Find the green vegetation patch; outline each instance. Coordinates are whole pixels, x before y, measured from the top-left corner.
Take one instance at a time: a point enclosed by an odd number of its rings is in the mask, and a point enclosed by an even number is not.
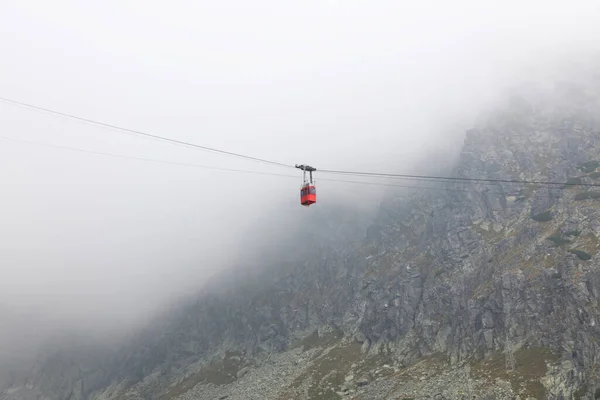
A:
[[[600,167],[600,161],[592,160],[594,161],[589,161],[582,164],[578,166],[578,169],[586,173],[590,173],[595,171],[596,168]]]
[[[593,256],[584,251],[576,249],[570,249],[569,252],[576,255],[580,260],[586,261],[591,259],[592,257]]]
[[[357,362],[362,358],[361,347],[358,343],[353,343],[349,345],[340,345],[333,348],[329,352],[318,357],[309,368],[292,382],[291,388],[299,388],[308,379],[312,384],[308,390],[308,400],[332,400],[341,399],[337,392],[345,377],[350,371],[352,364]],[[294,397],[288,393],[284,393],[281,398],[286,398]]]
[[[553,218],[552,214],[548,211],[546,211],[531,216],[532,219],[538,222],[548,222],[552,220]]]
[[[574,199],[578,201],[592,199],[596,199],[600,198],[600,192],[590,191],[588,192],[581,192],[576,194],[574,198]]]
[[[556,362],[559,358],[548,349],[542,348],[531,348],[529,349],[519,349],[514,353],[517,365],[515,369],[511,371],[506,369],[505,354],[498,352],[483,360],[473,363],[471,369],[474,379],[485,379],[490,382],[494,382],[498,378],[510,382],[512,388],[515,393],[532,397],[539,399],[546,399],[545,389],[540,380],[547,372],[546,362]]]
[[[600,172],[593,172],[588,175],[588,176],[594,179],[599,179],[600,177]]]
[[[559,246],[572,243],[572,241],[565,238],[561,236],[560,232],[555,232],[555,233],[548,237],[547,239],[553,242],[554,246],[559,247]]]
[[[582,177],[572,177],[574,178],[569,178],[566,182],[564,186],[567,187],[578,185],[582,184]]]
[[[574,399],[577,400],[584,398],[588,390],[587,386],[584,385],[575,392],[573,394]]]
[[[161,397],[162,400],[172,399],[181,395],[187,392],[199,384],[212,383],[216,385],[223,385],[231,383],[237,379],[237,373],[244,361],[240,352],[234,351],[228,351],[222,361],[212,364],[204,366],[199,372],[190,376],[179,384],[170,388],[168,392]]]
[[[340,399],[338,392],[349,374],[354,376],[352,381],[355,385],[361,377],[367,376],[369,381],[395,374],[393,367],[385,368],[384,365],[392,366],[393,362],[392,353],[388,347],[382,345],[378,354],[367,356],[362,353],[360,344],[353,342],[349,344],[341,343],[327,351],[320,353],[306,370],[291,383],[290,387],[280,394],[279,399],[284,400],[300,398],[311,400],[335,400]],[[298,393],[310,381],[307,393]]]
[[[564,233],[564,236],[573,236],[577,237],[580,236],[581,232],[582,231],[576,230],[569,230]]]
[[[332,345],[342,339],[343,335],[343,331],[338,328],[334,328],[333,331],[327,333],[321,336],[318,334],[318,330],[316,330],[309,335],[299,341],[291,347],[293,349],[297,348],[302,347],[303,351],[318,347],[327,347]]]

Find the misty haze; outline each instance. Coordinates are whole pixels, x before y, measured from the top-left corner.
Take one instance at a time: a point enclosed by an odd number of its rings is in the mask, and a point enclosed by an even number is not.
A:
[[[600,207],[600,5],[593,1],[421,1],[245,1],[97,2],[23,0],[0,3],[0,269],[0,400],[399,399],[600,399]],[[314,166],[316,203],[302,207],[303,172],[297,165]]]

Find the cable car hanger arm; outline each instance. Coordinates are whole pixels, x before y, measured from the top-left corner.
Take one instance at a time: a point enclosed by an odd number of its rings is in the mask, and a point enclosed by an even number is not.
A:
[[[307,165],[300,165],[296,164],[295,167],[295,168],[302,169],[302,170],[312,172],[317,171],[317,169],[311,166]]]

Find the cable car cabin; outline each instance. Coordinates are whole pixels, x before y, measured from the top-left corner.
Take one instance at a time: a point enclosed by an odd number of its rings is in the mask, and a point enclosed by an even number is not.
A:
[[[301,205],[309,207],[312,204],[316,203],[316,187],[313,185],[306,185],[301,188]]]
[[[316,203],[316,189],[312,174],[317,169],[307,165],[296,165],[296,168],[302,169],[303,173],[303,183],[301,187],[301,205],[307,207],[312,204]],[[306,172],[309,172],[309,180],[306,179]]]

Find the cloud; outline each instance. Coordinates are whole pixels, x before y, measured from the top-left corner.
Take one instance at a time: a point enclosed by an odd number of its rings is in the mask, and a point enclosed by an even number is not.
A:
[[[112,1],[85,3],[74,1],[23,1],[0,5],[0,96],[177,139],[291,164],[308,163],[322,169],[414,171],[428,152],[459,148],[463,133],[478,111],[518,78],[536,76],[553,62],[593,50],[598,43],[598,7],[594,1],[550,2],[493,2],[303,1],[174,1],[170,2]],[[32,326],[60,330],[81,326],[127,326],[145,319],[158,305],[179,294],[198,290],[209,277],[236,262],[249,244],[248,235],[258,234],[268,220],[269,233],[293,230],[293,221],[312,212],[298,206],[299,172],[154,141],[0,103],[0,135],[100,151],[188,163],[293,175],[298,179],[216,171],[127,160],[0,141],[0,205],[1,303],[14,322],[12,337]],[[319,207],[328,208],[375,202],[383,189],[324,181],[319,181]]]

